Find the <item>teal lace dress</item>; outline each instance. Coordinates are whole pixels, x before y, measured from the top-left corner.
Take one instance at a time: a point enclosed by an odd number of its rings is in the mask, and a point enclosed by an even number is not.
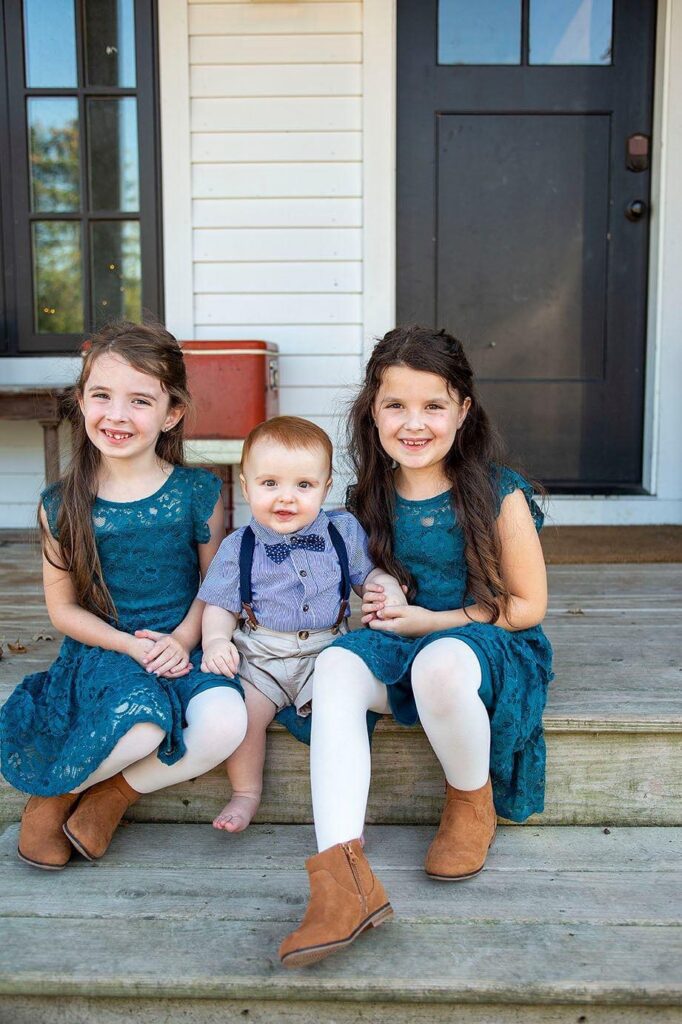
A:
[[[189,699],[207,688],[229,686],[243,693],[238,680],[200,672],[201,650],[197,647],[191,654],[192,672],[174,681],[151,675],[129,656],[65,638],[56,661],[47,671],[29,675],[16,687],[0,713],[0,738],[3,775],[13,786],[28,793],[45,796],[62,794],[80,785],[135,723],[154,722],[167,733],[157,753],[162,763],[173,764],[186,753],[182,733]],[[132,633],[141,627],[169,633],[183,620],[199,589],[198,544],[209,541],[208,521],[220,492],[221,481],[205,470],[177,466],[160,489],[148,498],[122,504],[96,498],[93,509],[93,525],[103,573],[118,613],[118,628]],[[51,530],[56,536],[60,492],[58,483],[44,492],[43,503]]]
[[[477,654],[483,679],[478,693],[489,712],[491,723],[491,772],[496,810],[502,816],[519,822],[544,808],[545,747],[542,728],[542,715],[552,671],[552,649],[541,627],[511,632],[490,624],[472,623],[467,626],[445,630],[414,639],[364,628],[350,633],[334,642],[361,657],[375,676],[389,687],[389,702],[396,721],[409,726],[419,721],[410,679],[410,668],[417,654],[429,643],[444,637],[454,637],[466,643]],[[395,554],[417,581],[418,589],[413,603],[434,611],[457,609],[473,602],[468,593],[463,533],[456,522],[449,491],[433,498],[413,502],[396,495]],[[529,482],[503,466],[497,474],[499,506],[505,496],[520,488],[526,498],[538,532],[543,524],[543,514],[533,499]]]

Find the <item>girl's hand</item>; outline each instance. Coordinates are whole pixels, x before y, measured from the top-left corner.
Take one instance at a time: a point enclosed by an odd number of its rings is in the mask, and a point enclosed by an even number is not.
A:
[[[237,674],[240,656],[236,646],[226,638],[217,638],[209,641],[204,647],[201,668],[202,672],[218,674],[231,678]]]
[[[367,624],[371,623],[384,608],[407,605],[406,592],[407,588],[404,584],[398,588],[397,582],[387,590],[381,583],[369,583],[364,587],[362,602],[362,623]]]
[[[128,636],[126,643],[126,648],[125,652],[139,664],[146,668],[144,660],[154,645],[154,641],[150,639],[143,639],[136,636]]]
[[[189,653],[182,643],[174,636],[151,630],[144,629],[135,631],[135,638],[152,641],[151,647],[147,651],[141,662],[148,672],[169,678],[177,678],[187,674],[191,669]]]
[[[415,605],[401,605],[403,606],[386,607],[378,613],[376,618],[372,619],[369,623],[370,628],[378,631],[393,632],[406,637],[421,637],[436,630],[433,612]]]

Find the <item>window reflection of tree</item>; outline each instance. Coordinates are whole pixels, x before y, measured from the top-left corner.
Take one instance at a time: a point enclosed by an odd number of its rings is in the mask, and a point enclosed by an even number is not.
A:
[[[31,176],[33,195],[33,210],[42,212],[75,211],[79,206],[79,137],[78,122],[74,119],[59,127],[47,126],[37,119],[30,127]]]

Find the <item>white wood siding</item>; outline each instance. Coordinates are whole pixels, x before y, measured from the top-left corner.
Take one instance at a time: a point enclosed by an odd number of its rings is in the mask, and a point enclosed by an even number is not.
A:
[[[306,416],[322,425],[337,442],[351,386],[358,381],[362,365],[362,3],[354,2],[240,3],[222,1],[189,3],[189,56],[194,309],[195,338],[208,340],[258,338],[275,342],[280,347],[280,412]],[[245,509],[238,499],[237,520],[244,520]],[[344,482],[340,479],[333,498],[342,497]]]

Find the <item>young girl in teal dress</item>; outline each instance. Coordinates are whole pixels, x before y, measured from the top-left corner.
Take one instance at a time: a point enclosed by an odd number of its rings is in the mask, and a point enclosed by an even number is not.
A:
[[[370,558],[404,585],[407,603],[387,608],[379,585],[363,598],[363,628],[347,634],[318,656],[314,678],[311,759],[313,807],[319,853],[307,862],[312,897],[300,927],[283,941],[279,952],[285,966],[307,965],[350,943],[367,927],[379,924],[393,914],[387,894],[372,870],[359,843],[370,782],[370,751],[365,723],[367,711],[392,715],[405,726],[420,721],[446,776],[446,797],[440,827],[426,855],[425,872],[434,879],[457,882],[480,872],[495,834],[496,813],[518,822],[543,809],[545,751],[541,720],[551,673],[551,647],[540,626],[546,610],[546,573],[537,533],[544,519],[528,482],[503,464],[499,444],[479,401],[471,370],[460,342],[446,333],[413,327],[393,330],[376,346],[351,413],[348,439],[357,479],[348,503],[368,534]]]
[[[124,812],[139,796],[200,775],[231,755],[246,734],[246,715],[240,681],[201,671],[200,629],[203,603],[196,599],[199,584],[224,535],[220,481],[207,471],[183,465],[183,417],[189,403],[183,355],[175,338],[159,326],[124,323],[108,327],[90,341],[78,383],[72,391],[73,457],[64,477],[43,494],[40,511],[45,599],[52,623],[66,635],[57,659],[47,671],[27,676],[12,694],[0,714],[2,772],[11,784],[31,795],[23,813],[18,850],[20,858],[39,868],[58,869],[66,865],[74,848],[92,860],[103,855]]]

